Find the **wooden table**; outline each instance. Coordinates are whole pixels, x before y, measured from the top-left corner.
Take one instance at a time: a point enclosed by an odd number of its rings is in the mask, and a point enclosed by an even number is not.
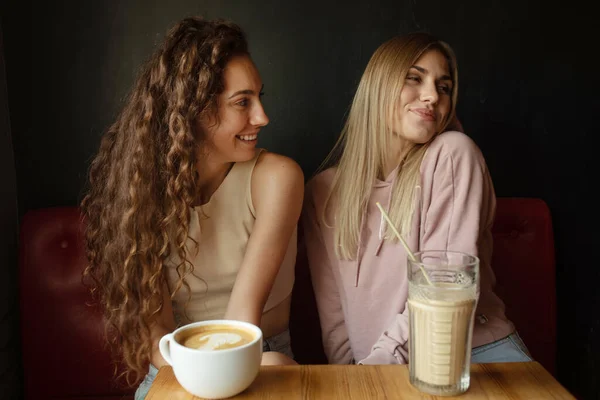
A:
[[[286,399],[325,399],[329,400],[342,399],[454,399],[466,400],[471,399],[575,399],[572,395],[563,387],[537,362],[477,364],[471,366],[471,387],[465,394],[455,397],[437,397],[422,393],[409,384],[408,365],[385,365],[379,366],[343,365],[264,366],[251,386],[243,392],[231,399]],[[151,400],[165,399],[182,400],[200,399],[185,391],[176,380],[171,367],[162,367],[159,372],[146,399]]]

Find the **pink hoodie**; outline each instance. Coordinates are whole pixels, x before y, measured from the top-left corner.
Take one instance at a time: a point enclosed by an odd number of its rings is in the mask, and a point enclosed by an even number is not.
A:
[[[334,230],[322,223],[323,207],[331,187],[334,172],[332,168],[319,173],[307,184],[303,215],[303,221],[308,259],[320,318],[325,352],[331,364],[346,364],[354,361],[365,364],[384,364],[407,363],[408,316],[406,307],[408,288],[406,273],[407,255],[400,243],[379,239],[387,227],[375,203],[379,201],[386,210],[389,206],[392,188],[397,170],[392,171],[385,181],[376,180],[368,203],[361,233],[357,260],[338,260],[334,250]],[[479,256],[481,288],[473,336],[473,348],[509,336],[514,330],[514,326],[505,316],[503,303],[494,293],[495,277],[490,265],[492,250],[491,228],[495,213],[495,195],[492,182],[483,157],[477,145],[465,134],[453,131],[441,134],[433,140],[421,165],[421,185],[417,192],[411,231],[405,239],[412,251],[451,249]],[[333,221],[333,214],[329,212],[327,221]]]

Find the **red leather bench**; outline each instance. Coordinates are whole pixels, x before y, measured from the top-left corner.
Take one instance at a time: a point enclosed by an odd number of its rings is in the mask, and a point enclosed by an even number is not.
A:
[[[24,371],[25,399],[57,399],[82,400],[86,399],[107,400],[133,399],[134,389],[119,386],[114,378],[115,366],[104,340],[105,321],[97,307],[92,306],[89,292],[82,283],[82,273],[86,264],[79,209],[74,207],[42,209],[28,212],[23,218],[21,226],[19,252],[20,313],[21,319],[22,357]]]
[[[82,283],[81,274],[86,264],[81,233],[80,211],[75,207],[41,209],[28,212],[22,220],[20,236],[19,267],[22,355],[24,373],[25,399],[105,400],[132,399],[134,390],[117,384],[114,378],[115,367],[104,341],[104,320],[98,309],[92,305],[90,295]],[[500,199],[494,231],[495,242],[494,265],[498,280],[498,292],[506,302],[508,315],[516,323],[523,338],[535,358],[551,372],[555,374],[555,285],[553,236],[550,214],[544,202],[537,199]],[[300,241],[290,325],[293,350],[299,363],[325,363],[321,342],[319,322],[305,258]]]
[[[556,282],[554,240],[551,215],[547,205],[541,199],[509,198],[501,198],[498,202],[495,224],[493,228],[494,248],[492,264],[497,280],[496,292],[505,302],[507,315],[515,324],[520,335],[535,359],[541,363],[556,378],[556,334],[557,330],[556,319]]]

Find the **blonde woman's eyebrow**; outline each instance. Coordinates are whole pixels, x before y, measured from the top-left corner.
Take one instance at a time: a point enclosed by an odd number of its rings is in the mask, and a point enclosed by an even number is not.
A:
[[[411,69],[413,68],[420,72],[424,74],[428,74],[428,70],[422,67],[415,65],[414,65],[410,67]],[[448,75],[444,75],[437,79],[437,81],[442,81],[447,80],[452,81],[452,78]]]

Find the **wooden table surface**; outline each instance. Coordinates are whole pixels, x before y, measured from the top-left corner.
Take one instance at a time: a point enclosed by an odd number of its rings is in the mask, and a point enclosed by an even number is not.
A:
[[[407,365],[385,365],[377,366],[355,365],[310,365],[288,366],[262,366],[257,378],[249,388],[231,399],[286,399],[325,399],[330,400],[341,399],[345,400],[358,399],[459,399],[463,400],[476,399],[522,399],[526,400],[539,399],[575,399],[572,395],[562,386],[537,362],[476,364],[471,365],[471,386],[465,394],[454,397],[436,397],[420,392],[410,384]],[[162,367],[159,372],[146,399],[151,400],[165,399],[182,400],[200,399],[185,391],[176,380],[171,367]]]

